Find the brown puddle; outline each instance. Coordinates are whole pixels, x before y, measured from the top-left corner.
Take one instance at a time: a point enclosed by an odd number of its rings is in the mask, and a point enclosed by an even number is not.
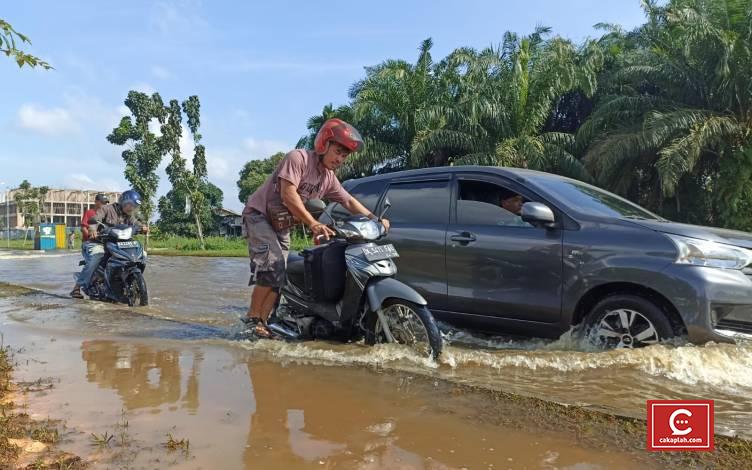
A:
[[[195,343],[158,340],[99,339],[84,341],[62,335],[51,338],[42,332],[5,324],[5,340],[25,348],[20,354],[20,380],[55,377],[53,389],[27,396],[28,407],[41,419],[48,416],[65,419],[67,427],[61,447],[92,461],[95,468],[284,468],[388,468],[392,469],[507,468],[632,468],[649,464],[641,448],[628,453],[614,446],[583,446],[573,434],[511,423],[503,426],[491,419],[499,405],[484,394],[467,391],[458,395],[445,382],[360,368],[286,364],[254,358],[253,352]],[[187,449],[171,451],[163,446],[169,436],[190,441]],[[95,445],[92,433],[99,437],[113,435],[108,447]]]

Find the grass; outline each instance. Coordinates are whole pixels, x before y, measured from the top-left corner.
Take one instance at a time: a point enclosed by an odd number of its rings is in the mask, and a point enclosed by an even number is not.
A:
[[[199,240],[195,238],[169,236],[149,237],[149,254],[165,256],[191,256],[214,257],[248,257],[247,239],[242,238],[205,237],[206,250],[201,250]],[[293,234],[291,241],[291,249],[297,251],[311,245],[310,241],[297,234]]]
[[[17,250],[34,250],[34,242],[33,238],[30,238],[26,240],[20,239],[12,239],[9,241],[5,239],[0,239],[0,249],[5,249],[7,248]],[[80,238],[76,238],[74,244],[74,250],[80,250],[81,246],[81,242]],[[67,243],[66,248],[67,250]]]

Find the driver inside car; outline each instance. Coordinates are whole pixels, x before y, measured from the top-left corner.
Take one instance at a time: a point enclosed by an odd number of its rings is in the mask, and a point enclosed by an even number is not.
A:
[[[348,193],[341,185],[335,173],[351,153],[361,150],[363,146],[362,138],[356,129],[342,120],[334,118],[326,121],[316,135],[313,150],[297,149],[290,152],[282,159],[273,173],[248,199],[243,212],[243,228],[248,240],[251,274],[249,285],[254,285],[249,309],[243,321],[253,326],[254,332],[259,337],[270,338],[271,333],[265,324],[274,309],[280,290],[285,284],[286,266],[290,243],[290,227],[297,222],[301,222],[309,227],[315,239],[320,238],[327,240],[335,234],[329,227],[319,222],[305,209],[305,201],[312,199],[324,199],[341,204],[350,214],[363,215],[375,220],[376,216]],[[382,223],[387,231],[390,221],[383,219]]]

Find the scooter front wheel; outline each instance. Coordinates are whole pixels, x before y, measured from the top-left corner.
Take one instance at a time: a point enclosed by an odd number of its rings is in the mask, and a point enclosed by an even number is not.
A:
[[[422,356],[437,358],[442,352],[443,342],[440,332],[433,316],[427,307],[401,299],[388,299],[383,305],[380,314],[372,311],[367,322],[366,340],[367,344],[395,342],[409,347]]]
[[[126,295],[129,306],[144,306],[148,305],[148,293],[145,281],[141,273],[139,272],[133,274],[128,278],[126,288]]]

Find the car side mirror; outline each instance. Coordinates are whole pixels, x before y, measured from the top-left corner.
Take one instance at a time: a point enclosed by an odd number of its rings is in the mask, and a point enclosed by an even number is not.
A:
[[[326,204],[323,200],[319,199],[311,199],[306,201],[304,205],[307,211],[311,213],[313,216],[317,216],[323,213],[326,208]]]
[[[523,221],[537,227],[553,228],[555,223],[555,216],[552,210],[544,204],[537,202],[527,202],[522,206],[521,217]]]

